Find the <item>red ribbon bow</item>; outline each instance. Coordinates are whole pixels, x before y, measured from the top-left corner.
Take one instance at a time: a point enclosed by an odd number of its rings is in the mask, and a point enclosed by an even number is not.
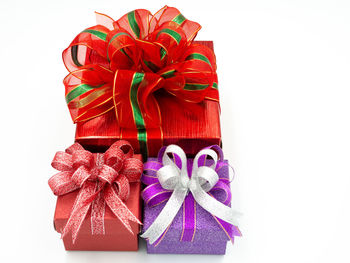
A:
[[[61,233],[63,238],[68,232],[72,231],[72,239],[74,244],[81,226],[91,206],[91,230],[92,234],[104,234],[104,217],[105,205],[107,205],[128,230],[133,234],[129,220],[140,224],[141,223],[132,213],[123,202],[128,199],[130,188],[129,182],[134,182],[139,181],[143,168],[143,164],[139,159],[133,158],[133,149],[129,143],[125,141],[116,141],[104,154],[100,153],[94,154],[86,150],[78,143],[73,144],[63,152],[57,152],[51,164],[54,169],[61,171],[49,179],[48,183],[54,194],[58,196],[80,189],[66,225]]]
[[[140,9],[129,12],[116,21],[105,15],[97,13],[97,25],[86,29],[80,33],[63,53],[63,60],[70,73],[64,80],[66,91],[66,99],[72,118],[74,122],[85,121],[103,114],[111,110],[115,110],[120,128],[139,129],[159,128],[161,124],[161,116],[155,92],[162,89],[178,98],[180,103],[197,103],[207,99],[218,101],[216,62],[214,53],[208,48],[199,44],[192,43],[201,26],[197,23],[187,19],[175,8],[165,6],[153,15],[148,10]]]

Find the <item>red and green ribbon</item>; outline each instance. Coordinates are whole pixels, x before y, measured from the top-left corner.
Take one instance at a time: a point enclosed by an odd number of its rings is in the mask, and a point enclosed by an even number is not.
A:
[[[64,80],[66,91],[66,99],[73,121],[78,122],[86,121],[115,109],[119,127],[126,131],[135,131],[139,142],[141,151],[147,156],[148,133],[152,128],[152,133],[157,132],[161,137],[161,114],[155,94],[158,89],[163,89],[179,99],[184,106],[188,103],[198,103],[206,99],[213,100],[218,100],[217,80],[215,55],[212,50],[203,45],[193,43],[194,38],[201,27],[198,23],[188,20],[175,8],[165,6],[153,15],[148,10],[140,9],[128,13],[116,21],[105,15],[96,12],[98,25],[83,30],[63,52],[63,60],[70,73]]]

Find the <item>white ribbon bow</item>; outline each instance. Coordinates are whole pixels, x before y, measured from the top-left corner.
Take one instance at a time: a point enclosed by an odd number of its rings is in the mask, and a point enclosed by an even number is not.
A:
[[[233,225],[237,225],[236,217],[240,214],[217,200],[208,194],[206,193],[211,190],[219,180],[219,177],[215,170],[218,158],[216,152],[210,149],[202,149],[195,157],[193,163],[192,175],[190,179],[187,172],[187,159],[183,150],[178,145],[169,145],[166,149],[162,158],[163,164],[164,166],[157,171],[157,176],[160,183],[163,188],[168,190],[172,190],[173,192],[165,206],[153,223],[141,236],[143,238],[148,238],[149,243],[152,244],[160,237],[172,222],[180,209],[188,193],[191,192],[197,203],[207,211],[220,219]],[[198,167],[199,158],[204,155],[208,155],[215,161],[210,167],[206,166]],[[181,160],[181,169],[169,158],[168,153],[175,153]]]

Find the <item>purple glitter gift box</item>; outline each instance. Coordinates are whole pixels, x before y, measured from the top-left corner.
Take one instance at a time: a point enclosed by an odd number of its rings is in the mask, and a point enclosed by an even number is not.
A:
[[[220,255],[225,254],[227,242],[231,240],[233,242],[235,236],[242,236],[237,226],[229,224],[214,216],[203,208],[195,201],[191,192],[189,192],[184,202],[170,225],[159,239],[155,243],[151,244],[147,240],[147,252],[154,254],[211,254]],[[155,183],[156,188],[158,188],[158,192],[154,194],[156,202],[151,203],[147,193],[143,192],[143,197],[145,201],[144,211],[143,232],[147,230],[155,220],[166,204],[172,192],[164,189],[159,189],[159,184]],[[229,170],[226,159],[218,162],[215,170],[219,177],[219,182],[208,192],[211,196],[230,207],[231,197],[229,178]],[[142,181],[149,186],[145,189],[152,187],[157,170],[162,167],[161,160],[161,151],[158,158],[149,158],[145,165],[144,170],[145,170]],[[189,175],[191,175],[193,163],[193,159],[187,159],[187,170]],[[198,164],[206,162],[206,166],[212,164],[214,160],[207,160],[200,157]],[[218,146],[216,149],[223,158],[221,150]],[[179,167],[179,160],[175,157],[175,162]]]

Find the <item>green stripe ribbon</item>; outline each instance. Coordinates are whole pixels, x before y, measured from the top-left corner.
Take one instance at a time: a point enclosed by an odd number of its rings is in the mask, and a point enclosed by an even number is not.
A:
[[[186,84],[185,85],[184,90],[191,90],[189,91],[201,90],[205,89],[210,85],[206,84],[200,84],[192,83],[188,83]]]
[[[177,15],[172,21],[178,24],[179,25],[181,25],[186,19],[181,13]]]
[[[153,71],[154,72],[155,72],[159,71],[159,67],[150,61],[143,60],[143,61],[147,67]]]
[[[189,55],[188,55],[185,60],[193,60],[191,59],[199,60],[203,61],[207,63],[211,66],[211,64],[208,58],[202,54],[198,53],[193,53]]]
[[[132,81],[130,91],[130,99],[133,113],[134,119],[137,129],[137,134],[141,152],[142,154],[144,159],[146,159],[148,155],[147,140],[147,134],[145,126],[145,123],[141,112],[137,94],[138,94],[138,90],[140,83],[143,81],[145,73],[135,72]]]
[[[113,36],[109,42],[110,43],[117,37],[122,35],[126,35],[130,37],[131,38],[132,38],[128,33],[122,32],[118,32],[120,33],[117,33]]]
[[[116,34],[111,38],[111,39],[108,44],[107,51],[107,58],[110,62],[109,53],[109,46],[113,40],[119,36],[124,35],[130,36],[128,37],[133,38],[130,35],[124,32],[120,32]],[[124,50],[123,48],[119,50],[130,59],[131,59],[128,55]]]
[[[135,11],[132,11],[127,14],[127,15],[129,23],[130,26],[134,33],[137,37],[138,38],[140,38],[140,29],[138,24],[137,23],[135,15]]]
[[[89,33],[101,39],[102,40],[106,41],[107,34],[103,32],[95,30],[89,29],[85,29],[87,30],[82,31],[82,33]]]
[[[157,39],[160,34],[164,33],[172,37],[177,43],[178,45],[181,40],[181,35],[176,32],[176,31],[166,28],[165,28],[161,30],[160,30],[157,35]]]
[[[89,91],[93,89],[101,87],[103,85],[97,86],[91,86],[87,84],[81,84],[77,86],[66,95],[66,100],[67,104],[76,98]]]
[[[106,41],[107,35],[106,33],[96,30],[91,29],[87,29],[81,32],[82,33],[88,33],[97,37],[104,41]],[[73,61],[76,66],[81,67],[82,67],[82,65],[78,60],[78,45],[76,45],[71,47],[71,56]]]
[[[161,47],[160,50],[161,60],[163,60],[163,59],[166,55],[167,53],[165,49]]]
[[[174,70],[170,70],[161,74],[161,76],[165,79],[173,77],[175,72],[176,72],[175,68]]]

